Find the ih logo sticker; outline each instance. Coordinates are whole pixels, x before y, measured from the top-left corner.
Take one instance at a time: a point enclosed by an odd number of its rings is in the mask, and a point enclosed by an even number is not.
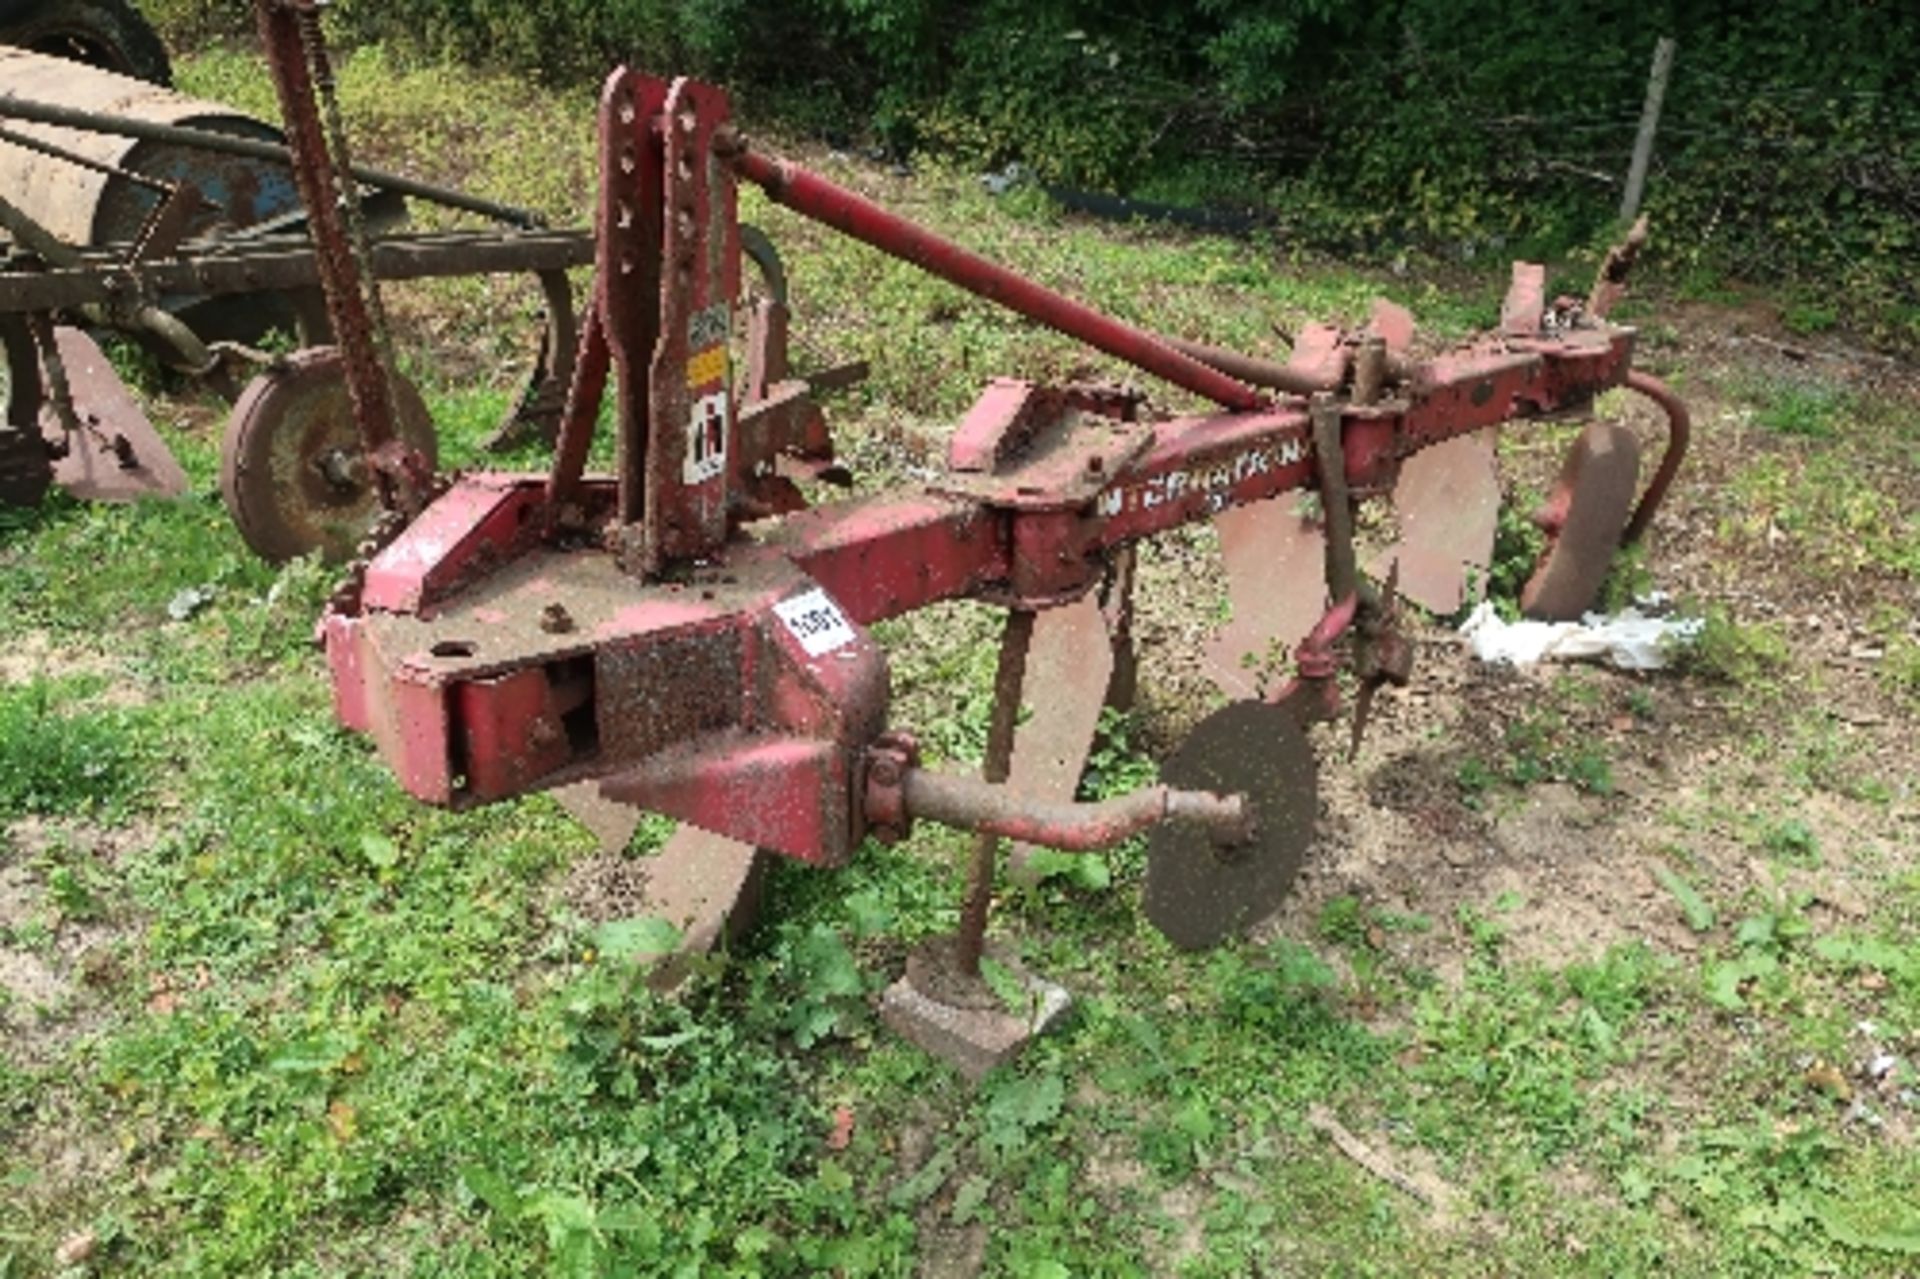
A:
[[[689,324],[686,382],[692,396],[683,461],[683,482],[699,485],[725,473],[730,411],[728,341],[731,325],[729,308],[723,302],[694,314]]]

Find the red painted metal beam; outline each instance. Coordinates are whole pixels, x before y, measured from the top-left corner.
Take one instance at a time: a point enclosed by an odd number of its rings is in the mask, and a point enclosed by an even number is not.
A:
[[[735,133],[726,152],[739,176],[764,188],[774,200],[943,279],[1228,408],[1249,412],[1266,406],[1267,397],[1231,377],[1174,349],[1158,336],[1110,318],[891,213],[855,193],[801,167],[752,151]]]
[[[1664,382],[1650,374],[1637,370],[1629,370],[1625,383],[1627,387],[1653,400],[1666,414],[1668,425],[1667,446],[1655,475],[1648,484],[1622,536],[1623,545],[1631,545],[1642,537],[1662,502],[1685,457],[1690,439],[1690,415],[1686,406]],[[1644,224],[1636,228],[1644,236]]]

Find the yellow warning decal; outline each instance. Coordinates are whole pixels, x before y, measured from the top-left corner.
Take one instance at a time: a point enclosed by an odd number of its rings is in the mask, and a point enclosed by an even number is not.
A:
[[[724,345],[717,345],[692,354],[687,362],[687,384],[690,389],[725,382],[728,363],[728,351]]]

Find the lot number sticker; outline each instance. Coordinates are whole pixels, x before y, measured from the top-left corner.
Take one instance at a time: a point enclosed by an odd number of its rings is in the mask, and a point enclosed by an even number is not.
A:
[[[775,604],[774,611],[809,657],[816,657],[842,647],[857,638],[854,628],[836,604],[822,588],[815,589]]]

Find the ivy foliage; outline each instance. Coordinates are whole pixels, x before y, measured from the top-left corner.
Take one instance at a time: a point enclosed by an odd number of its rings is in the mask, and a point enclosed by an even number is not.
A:
[[[1019,163],[1047,180],[1149,196],[1272,209],[1292,238],[1347,252],[1424,245],[1460,255],[1561,252],[1611,235],[1657,36],[1678,41],[1645,202],[1665,264],[1706,289],[1729,274],[1818,300],[1842,322],[1917,344],[1920,337],[1920,7],[1885,0],[1836,7],[1824,0],[1595,0],[1579,6],[1514,5],[1503,0],[1390,0],[1368,5],[1298,0],[727,0],[341,0],[340,19],[352,35],[572,79],[592,78],[614,60],[723,78],[754,110],[898,155],[926,149],[984,164]],[[155,9],[190,9],[207,0],[156,0]]]

